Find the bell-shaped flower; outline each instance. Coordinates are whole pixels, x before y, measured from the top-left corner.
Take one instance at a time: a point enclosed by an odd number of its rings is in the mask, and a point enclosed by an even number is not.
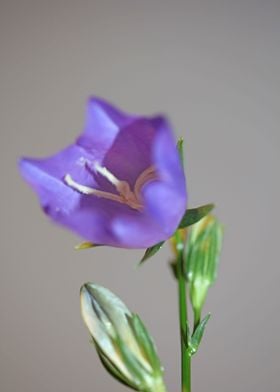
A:
[[[81,289],[81,310],[83,319],[91,335],[99,356],[104,366],[110,374],[126,385],[138,391],[153,392],[165,392],[166,390],[162,376],[163,370],[156,352],[154,344],[149,334],[141,320],[136,314],[132,314],[123,302],[114,294],[106,288],[90,283],[86,283]]]
[[[24,178],[38,195],[42,208],[53,221],[70,229],[86,240],[94,243],[129,248],[145,248],[170,237],[176,229],[186,209],[186,189],[185,178],[170,125],[163,116],[146,117],[126,114],[101,99],[89,98],[84,130],[76,142],[54,155],[43,159],[23,158],[20,162],[20,170]]]

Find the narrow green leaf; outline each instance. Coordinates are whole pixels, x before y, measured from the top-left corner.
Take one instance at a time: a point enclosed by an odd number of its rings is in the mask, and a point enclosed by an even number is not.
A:
[[[209,320],[211,315],[210,316],[210,312],[199,324],[195,330],[192,336],[191,341],[191,353],[192,355],[197,352],[198,349],[201,342],[202,338],[204,334],[205,328]]]
[[[162,241],[149,248],[147,248],[144,254],[144,255],[140,261],[140,265],[147,260],[156,254],[162,247],[165,241]]]
[[[132,317],[130,316],[127,317],[129,323],[134,333],[134,335],[143,354],[147,361],[152,364],[153,369],[158,369],[161,373],[161,367],[159,359],[157,354],[155,345],[148,331],[140,318],[137,314],[132,314]]]
[[[144,379],[146,371],[146,370],[143,364],[137,357],[133,351],[128,346],[123,340],[118,337],[114,340],[114,344],[117,351],[118,349],[122,358],[122,361],[125,365],[129,373],[137,386],[143,384]]]
[[[214,204],[207,204],[196,208],[188,209],[187,209],[179,225],[179,228],[183,228],[187,227],[196,223],[209,213],[209,212],[213,210],[214,206]]]

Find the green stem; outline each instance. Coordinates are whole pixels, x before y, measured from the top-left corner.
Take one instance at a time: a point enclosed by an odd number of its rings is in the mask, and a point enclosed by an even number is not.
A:
[[[188,346],[189,332],[187,326],[188,321],[187,304],[187,299],[186,284],[183,272],[183,252],[181,248],[182,244],[177,243],[177,251],[178,249],[177,258],[178,287],[179,301],[179,315],[180,325],[181,347],[181,380],[182,392],[191,392],[191,357],[188,352]]]

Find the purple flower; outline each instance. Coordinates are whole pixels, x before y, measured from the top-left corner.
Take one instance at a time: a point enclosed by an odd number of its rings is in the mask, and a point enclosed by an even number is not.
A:
[[[85,129],[76,142],[53,156],[43,159],[23,158],[20,162],[20,170],[23,177],[37,194],[43,209],[56,223],[65,226],[78,234],[86,240],[94,243],[127,248],[145,248],[170,237],[176,229],[186,209],[186,189],[185,178],[169,123],[163,116],[147,117],[126,114],[101,99],[90,98],[88,102]]]

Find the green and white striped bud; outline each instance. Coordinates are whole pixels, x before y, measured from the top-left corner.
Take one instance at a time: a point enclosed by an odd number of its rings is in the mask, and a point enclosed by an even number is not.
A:
[[[162,376],[163,370],[159,361],[154,344],[145,327],[140,319],[136,314],[132,314],[123,302],[116,296],[106,288],[91,283],[87,283],[81,287],[81,310],[83,319],[91,335],[98,354],[104,366],[110,374],[121,382],[138,391],[149,392],[165,392],[166,390]]]
[[[184,260],[185,258],[185,272],[187,280],[189,284],[190,296],[195,318],[195,324],[199,323],[200,319],[201,311],[205,301],[209,287],[215,282],[217,274],[218,263],[221,250],[223,231],[222,226],[215,217],[211,215],[208,215],[202,219],[191,227],[185,249]]]

